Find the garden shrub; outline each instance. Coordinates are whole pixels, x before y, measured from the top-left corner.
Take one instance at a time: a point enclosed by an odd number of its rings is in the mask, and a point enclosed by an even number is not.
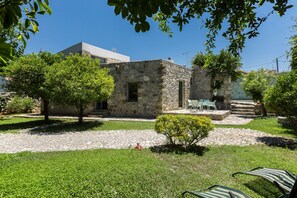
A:
[[[2,93],[0,96],[0,113],[3,113],[5,110],[5,106],[6,108],[7,104],[11,99],[13,97],[13,93]]]
[[[15,96],[8,102],[5,108],[5,113],[9,114],[18,113],[27,113],[32,112],[35,106],[35,103],[33,99],[29,97],[23,97]]]
[[[292,71],[285,74],[279,76],[275,85],[269,88],[265,93],[264,98],[264,102],[266,106],[270,109],[274,110],[279,115],[281,115],[286,116],[294,129],[297,133],[297,71]]]
[[[177,143],[183,145],[186,149],[190,147],[198,142],[204,138],[208,136],[208,132],[214,128],[214,126],[210,118],[203,116],[178,115],[162,115],[158,116],[155,124],[155,130],[160,133],[166,136],[167,140],[170,145],[174,145]]]

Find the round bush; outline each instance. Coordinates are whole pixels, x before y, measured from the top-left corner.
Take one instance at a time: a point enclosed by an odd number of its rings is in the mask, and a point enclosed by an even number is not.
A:
[[[155,130],[159,133],[165,135],[167,139],[169,144],[172,145],[177,144],[175,143],[182,144],[186,149],[193,145],[197,143],[204,138],[208,136],[209,131],[213,130],[214,126],[210,118],[203,116],[178,115],[162,115],[158,116],[155,124]]]

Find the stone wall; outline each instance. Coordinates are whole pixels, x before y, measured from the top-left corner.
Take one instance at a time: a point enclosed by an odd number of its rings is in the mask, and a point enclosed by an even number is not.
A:
[[[211,99],[212,95],[210,92],[211,90],[210,84],[211,86],[211,80],[209,76],[207,76],[206,71],[207,70],[202,70],[202,69],[198,67],[194,67],[192,71],[192,79],[191,94],[190,98],[193,99]]]
[[[237,81],[232,82],[232,99],[235,100],[251,100],[253,99],[249,96],[247,96],[241,86],[242,78],[238,79],[237,80]]]
[[[113,93],[107,102],[108,104],[108,111],[111,116],[119,116],[142,117],[154,117],[162,112],[162,78],[164,67],[162,64],[162,60],[156,60],[152,61],[131,62],[123,63],[114,63],[101,65],[110,68],[110,74],[114,77],[115,81],[115,89]],[[138,102],[128,102],[128,83],[138,83]]]
[[[188,100],[190,96],[190,91],[191,83],[190,85],[191,77],[191,73],[192,73],[191,69],[172,63],[168,61],[162,61],[162,64],[164,68],[163,72],[163,76],[162,101],[162,111],[167,111],[179,109],[183,108],[187,108],[188,104]],[[182,107],[179,107],[179,82],[182,82],[183,86],[182,87],[182,92],[183,96]]]
[[[210,76],[207,75],[207,70],[203,69],[199,67],[194,67],[192,70],[192,78],[191,93],[190,98],[193,99],[212,99],[211,86],[211,80]],[[217,91],[217,96],[224,96],[224,104],[221,104],[222,102],[218,105],[218,102],[216,106],[220,109],[229,109],[229,107],[231,103],[231,93],[232,89],[231,84],[231,78],[229,77],[218,76],[214,79],[223,81],[223,85],[221,89]]]

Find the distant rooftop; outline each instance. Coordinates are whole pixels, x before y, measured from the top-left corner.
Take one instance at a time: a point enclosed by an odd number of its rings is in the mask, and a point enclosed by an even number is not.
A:
[[[77,53],[86,52],[91,55],[96,57],[105,58],[115,59],[120,61],[123,62],[130,62],[130,57],[125,55],[124,55],[111,51],[97,47],[83,42],[81,42],[76,44],[61,51],[63,54],[67,55],[71,53]]]

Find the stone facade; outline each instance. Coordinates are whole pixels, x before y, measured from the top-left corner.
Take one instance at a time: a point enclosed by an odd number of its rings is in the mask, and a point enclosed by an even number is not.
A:
[[[202,70],[202,69],[198,67],[194,67],[192,71],[192,78],[191,95],[191,99],[211,99],[212,95],[211,93],[211,89],[210,84],[211,86],[211,80],[209,76],[207,76],[207,74],[206,70]]]
[[[154,60],[148,61],[122,63],[107,64],[103,66],[110,68],[110,74],[115,78],[115,89],[111,97],[107,101],[107,110],[111,116],[148,117],[154,117],[166,110],[179,109],[179,82],[183,82],[182,91],[183,95],[182,100],[182,107],[186,107],[186,102],[189,96],[190,90],[190,84],[191,70],[164,60]],[[128,97],[128,83],[138,83],[138,101],[129,102]]]
[[[108,100],[100,103],[102,107],[98,108],[98,103],[94,101],[94,104],[86,109],[85,114],[94,113],[123,117],[155,117],[163,112],[188,108],[188,99],[212,99],[211,86],[211,78],[206,74],[206,70],[203,70],[198,67],[191,69],[172,63],[172,61],[158,60],[141,61],[135,62],[130,62],[130,57],[106,50],[84,43],[79,43],[62,51],[66,55],[70,53],[79,53],[91,55],[89,57],[100,59],[102,66],[110,69],[110,74],[114,77],[115,83],[115,87],[114,91]],[[230,78],[226,78],[218,77],[225,82],[223,88],[217,91],[219,96],[224,96],[224,104],[217,103],[219,109],[223,109],[227,108],[231,101],[231,82]],[[75,109],[70,107],[64,106],[52,105],[50,108],[50,113],[55,114],[62,114],[67,115],[76,113]]]
[[[187,108],[188,104],[188,99],[190,98],[191,78],[192,73],[191,69],[166,61],[163,61],[162,64],[164,69],[163,70],[162,77],[163,81],[162,96],[162,111],[167,111],[179,109]]]

